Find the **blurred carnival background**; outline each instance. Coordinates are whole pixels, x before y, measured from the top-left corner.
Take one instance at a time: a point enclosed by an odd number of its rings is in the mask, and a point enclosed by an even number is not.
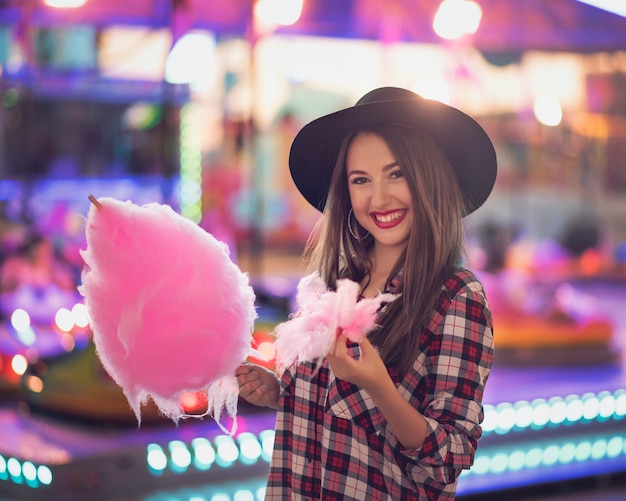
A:
[[[491,200],[466,220],[468,260],[484,281],[494,310],[496,358],[485,400],[484,436],[473,468],[461,476],[458,499],[624,499],[626,463],[626,1],[523,0],[0,0],[0,500],[22,500],[243,501],[261,499],[273,437],[274,415],[240,404],[237,434],[225,435],[212,420],[188,420],[176,426],[148,404],[140,429],[121,390],[104,371],[96,355],[82,298],[78,296],[89,194],[143,203],[166,203],[229,245],[232,259],[251,276],[259,312],[254,337],[273,368],[272,328],[291,313],[295,286],[303,271],[299,256],[318,215],[292,187],[287,166],[288,149],[297,130],[309,120],[349,105],[374,86],[398,85],[459,107],[477,118],[495,142],[500,172]],[[188,394],[182,403],[190,413],[203,411],[203,395]]]

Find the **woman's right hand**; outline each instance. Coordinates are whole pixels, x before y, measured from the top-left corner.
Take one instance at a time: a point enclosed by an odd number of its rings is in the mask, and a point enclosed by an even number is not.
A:
[[[279,389],[279,380],[277,376],[273,371],[261,366],[249,363],[245,363],[236,369],[235,374],[239,387],[239,395],[251,404],[277,409],[278,405]]]

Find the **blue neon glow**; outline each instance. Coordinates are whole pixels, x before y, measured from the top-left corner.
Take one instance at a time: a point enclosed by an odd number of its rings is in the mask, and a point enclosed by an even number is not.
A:
[[[233,501],[255,501],[255,497],[253,493],[249,490],[245,489],[243,489],[236,491],[233,495]]]
[[[179,440],[174,440],[169,442],[168,446],[170,454],[171,463],[170,465],[171,469],[177,473],[185,472],[190,465],[192,460],[190,451],[189,450],[184,442]]]
[[[262,455],[262,448],[255,434],[245,432],[240,434],[237,438],[240,450],[240,459],[242,463],[250,465],[256,463]]]
[[[261,443],[262,449],[262,457],[265,461],[269,462],[270,461],[274,446],[275,432],[274,430],[264,430],[259,434],[259,438]]]
[[[500,474],[507,471],[536,470],[536,469],[591,461],[594,462],[626,456],[626,435],[619,434],[611,437],[598,437],[590,439],[581,439],[579,443],[571,439],[554,439],[552,443],[543,445],[532,444],[525,447],[524,444],[519,444],[514,447],[507,446],[479,448],[471,470],[464,470],[461,476],[479,476],[489,474]]]
[[[200,470],[208,470],[215,461],[216,454],[214,449],[209,440],[203,437],[194,438],[191,443],[194,457],[194,466]]]
[[[25,461],[22,465],[22,473],[24,477],[27,481],[33,481],[37,480],[37,470],[35,466],[32,462],[28,461]]]
[[[40,465],[37,469],[37,475],[38,479],[41,484],[46,486],[51,485],[53,478],[52,472],[48,466],[44,465]]]
[[[463,472],[463,476],[497,475],[509,472],[537,472],[542,469],[563,467],[572,464],[597,464],[605,460],[626,459],[626,433],[576,436],[555,435],[547,439],[509,443],[497,446],[489,442],[479,448],[472,469]],[[483,424],[486,433],[512,433],[544,427],[561,427],[579,423],[624,419],[625,389],[615,391],[553,398],[485,406],[485,420]],[[148,463],[154,475],[168,468],[174,471],[191,466],[201,471],[214,466],[228,468],[236,464],[252,465],[261,460],[269,462],[274,444],[275,432],[270,429],[257,433],[243,432],[235,436],[219,435],[211,439],[203,437],[194,438],[188,445],[179,440],[168,443],[169,455],[158,444],[151,444],[148,448]],[[6,461],[4,465],[0,460],[0,472],[4,469],[11,471],[12,476],[22,475],[27,476],[26,470]],[[244,501],[255,498],[262,499],[262,491],[254,493],[243,488],[238,495]],[[220,499],[224,492],[215,492],[211,499]]]
[[[147,463],[152,472],[157,473],[161,473],[167,466],[168,459],[165,453],[160,445],[152,443],[147,446]]]
[[[11,476],[16,477],[22,476],[21,475],[21,465],[19,461],[15,458],[12,457],[8,459],[7,464],[7,470]]]
[[[577,395],[571,395],[564,397],[556,396],[549,399],[538,398],[530,402],[524,400],[513,403],[503,402],[496,405],[484,405],[484,420],[482,424],[484,434],[496,433],[501,435],[516,431],[523,431],[529,429],[541,429],[548,426],[556,427],[561,425],[595,421],[620,420],[626,416],[626,390],[621,389],[614,392],[604,391],[597,394],[591,393],[586,393],[581,396]]]
[[[234,440],[230,436],[224,435],[220,435],[215,438],[214,442],[215,442],[217,454],[216,459],[216,463],[221,466],[226,468],[231,466],[236,462],[239,457],[239,450]]]

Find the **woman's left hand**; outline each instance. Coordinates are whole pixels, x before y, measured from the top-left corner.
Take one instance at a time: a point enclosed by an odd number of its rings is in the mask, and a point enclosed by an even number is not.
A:
[[[359,343],[360,349],[360,357],[357,361],[349,354],[347,345],[348,339],[345,334],[339,332],[337,339],[327,355],[330,367],[336,377],[349,382],[358,386],[365,390],[372,389],[387,385],[391,379],[388,373],[385,365],[378,352],[366,337]]]

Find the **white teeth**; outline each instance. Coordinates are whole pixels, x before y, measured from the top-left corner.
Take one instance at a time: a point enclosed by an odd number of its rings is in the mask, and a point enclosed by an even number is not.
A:
[[[387,223],[400,218],[404,212],[400,211],[394,213],[385,215],[376,215],[376,219],[380,222],[385,223]]]

